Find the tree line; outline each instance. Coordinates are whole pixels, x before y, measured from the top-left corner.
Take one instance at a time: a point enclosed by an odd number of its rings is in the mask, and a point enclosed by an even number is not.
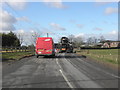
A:
[[[12,32],[5,34],[7,33],[2,33],[0,34],[2,37],[2,47],[17,47],[21,46],[20,41],[16,35],[11,31]]]
[[[95,36],[87,38],[85,42],[84,38],[81,36],[76,37],[73,35],[69,35],[68,37],[70,41],[71,42],[72,42],[75,47],[82,47],[82,45],[86,45],[83,47],[90,47],[90,45],[95,45],[93,46],[97,45],[99,43],[103,43],[107,40],[103,37],[105,36],[100,36],[99,38],[93,37]],[[98,46],[96,46],[96,47],[97,47]]]

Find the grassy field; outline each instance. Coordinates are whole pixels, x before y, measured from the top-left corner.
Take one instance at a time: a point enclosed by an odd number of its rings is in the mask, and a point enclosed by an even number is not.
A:
[[[98,50],[92,49],[94,50],[83,50],[77,51],[78,54],[85,55],[90,57],[96,60],[98,60],[101,61],[99,60],[106,62],[108,62],[114,64],[118,64],[118,49],[96,49]]]
[[[35,53],[33,52],[14,52],[12,53],[2,53],[2,59],[3,61],[12,60],[18,60],[23,57],[27,56],[32,55]]]

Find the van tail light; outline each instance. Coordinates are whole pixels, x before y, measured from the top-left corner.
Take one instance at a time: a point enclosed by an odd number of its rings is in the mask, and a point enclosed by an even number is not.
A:
[[[43,51],[43,49],[38,49],[38,51]]]
[[[52,49],[48,49],[50,50],[46,50],[46,52],[52,52]]]

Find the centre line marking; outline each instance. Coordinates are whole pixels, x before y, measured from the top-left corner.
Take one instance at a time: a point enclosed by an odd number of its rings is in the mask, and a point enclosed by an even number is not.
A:
[[[73,87],[70,82],[69,82],[67,78],[63,73],[61,69],[59,70],[65,80],[70,88],[74,88]]]
[[[64,79],[67,83],[69,87],[73,89],[74,88],[68,80],[67,78],[63,73],[61,69],[62,69],[62,68],[58,61],[58,58],[56,58],[56,62],[58,65],[60,69],[59,71],[62,75]]]
[[[58,58],[57,57],[56,62],[58,65],[61,70],[62,68],[58,62]]]

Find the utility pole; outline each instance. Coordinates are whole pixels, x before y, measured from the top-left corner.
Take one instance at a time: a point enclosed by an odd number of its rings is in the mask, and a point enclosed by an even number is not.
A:
[[[48,38],[48,34],[47,32],[47,36]]]

